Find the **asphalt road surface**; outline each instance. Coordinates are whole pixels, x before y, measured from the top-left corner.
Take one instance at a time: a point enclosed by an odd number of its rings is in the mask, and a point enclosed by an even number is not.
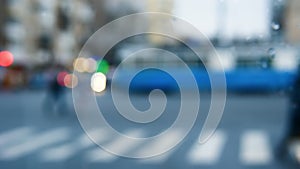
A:
[[[165,169],[212,168],[221,169],[250,169],[254,168],[271,169],[287,169],[300,168],[290,159],[279,160],[274,157],[276,146],[284,132],[287,117],[288,101],[287,97],[282,94],[249,95],[233,94],[228,94],[225,111],[220,125],[214,135],[204,144],[199,144],[198,139],[205,114],[199,117],[196,124],[188,136],[175,148],[159,156],[146,159],[133,159],[116,156],[103,150],[94,144],[85,134],[78,121],[72,105],[72,97],[69,91],[65,98],[66,102],[56,111],[48,108],[51,103],[46,97],[46,93],[42,91],[24,91],[20,92],[0,92],[0,168],[29,169],[63,169],[67,168],[80,169],[108,168],[113,169],[140,168]],[[107,120],[115,129],[125,133],[141,133],[148,136],[156,135],[169,127],[177,116],[180,99],[177,94],[168,94],[168,102],[165,114],[157,122],[142,126],[127,122],[124,118],[117,114],[112,102],[110,92],[97,96],[97,101]],[[156,148],[152,145],[137,147],[133,145],[129,145],[118,138],[112,138],[106,133],[101,133],[99,137],[106,139],[108,144],[118,147],[125,151]],[[133,94],[130,99],[139,110],[146,110],[149,106],[147,95],[139,94]],[[210,103],[210,98],[208,94],[202,94],[200,109],[203,113],[208,110]],[[175,138],[174,134],[169,137],[158,141],[158,144],[163,144]]]

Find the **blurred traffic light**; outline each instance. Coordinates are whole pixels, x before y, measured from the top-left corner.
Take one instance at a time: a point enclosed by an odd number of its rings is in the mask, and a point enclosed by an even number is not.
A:
[[[103,59],[104,60],[99,61],[98,64],[97,72],[102,72],[100,73],[107,74],[109,71],[109,67],[110,67],[108,62],[107,61]]]
[[[65,77],[69,74],[67,72],[63,71],[59,73],[58,72],[57,79],[57,83],[62,86],[65,86],[64,78],[65,80]]]
[[[8,51],[3,51],[1,52],[0,53],[0,66],[5,67],[11,66],[13,64],[14,58],[12,53]]]

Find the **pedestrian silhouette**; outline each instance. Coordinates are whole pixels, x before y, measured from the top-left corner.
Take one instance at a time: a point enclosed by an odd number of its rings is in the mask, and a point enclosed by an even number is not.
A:
[[[292,87],[290,91],[289,92],[289,101],[288,118],[287,129],[285,134],[279,146],[277,156],[281,158],[282,157],[286,155],[287,155],[289,146],[292,142],[298,139],[300,140],[300,69],[298,69],[298,71]]]
[[[64,76],[68,73],[61,71],[57,71],[57,69],[55,70],[51,70],[51,79],[48,85],[47,95],[45,101],[45,108],[46,112],[50,112],[55,113],[60,115],[64,115],[67,113],[65,95],[65,89],[66,91],[64,84]]]

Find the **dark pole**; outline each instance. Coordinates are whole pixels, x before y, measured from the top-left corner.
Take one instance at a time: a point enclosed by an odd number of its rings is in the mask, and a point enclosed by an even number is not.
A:
[[[3,0],[1,3],[0,8],[0,26],[1,24],[0,33],[0,49],[4,47],[3,46],[7,45],[6,44],[6,39],[4,33],[4,27],[7,14],[7,0]]]

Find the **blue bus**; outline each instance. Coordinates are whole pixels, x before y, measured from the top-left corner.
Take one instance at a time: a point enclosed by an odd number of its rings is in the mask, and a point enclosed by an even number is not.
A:
[[[216,50],[225,73],[227,86],[227,90],[232,91],[274,91],[287,89],[291,86],[296,75],[298,65],[297,52],[292,48],[278,48],[275,53],[274,48],[262,47],[248,47],[239,47],[237,48],[217,48]],[[158,69],[146,69],[137,74],[133,79],[128,79],[137,69],[148,68],[154,65],[159,66],[169,71],[176,73],[179,77],[184,79],[187,75],[181,72],[182,67],[173,60],[165,56],[134,55],[129,56],[137,50],[143,48],[140,46],[126,46],[121,48],[117,53],[117,58],[120,62],[130,56],[129,61],[124,64],[114,80],[121,86],[126,81],[131,80],[130,87],[133,90],[151,90],[155,89],[170,90],[174,90],[178,88],[176,81],[167,73]],[[204,52],[201,59],[193,53],[193,52],[181,47],[175,47],[167,50],[177,55],[188,65],[196,80],[200,90],[209,90],[211,85],[207,70],[208,68],[212,74],[212,78],[216,78],[220,75],[222,70],[217,62],[218,57],[213,54],[215,52]],[[189,82],[186,82],[186,87],[189,87]]]

